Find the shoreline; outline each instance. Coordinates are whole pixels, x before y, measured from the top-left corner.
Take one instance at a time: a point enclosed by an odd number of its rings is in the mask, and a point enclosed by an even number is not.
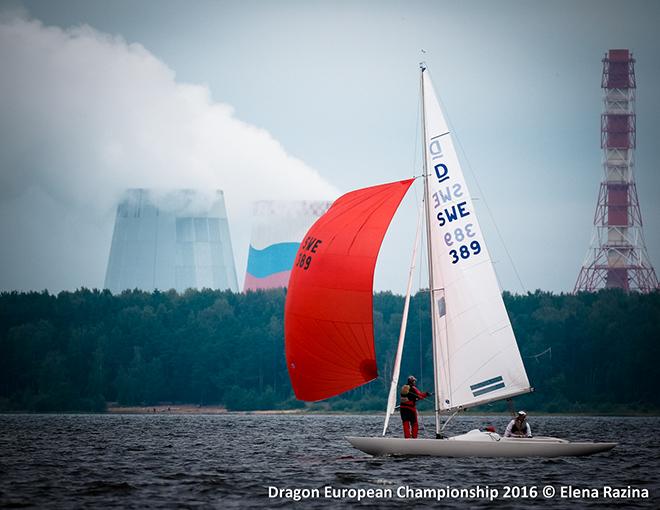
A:
[[[269,415],[308,414],[310,412],[299,409],[275,410],[228,411],[224,406],[206,406],[185,404],[179,405],[132,406],[109,406],[105,412],[100,414],[174,414],[187,415],[204,414],[208,415],[227,414],[246,414]]]
[[[143,406],[108,406],[105,412],[98,414],[187,414],[224,414],[228,412],[226,408],[221,406],[203,406],[186,404],[180,405],[165,405]]]
[[[366,416],[383,416],[384,412],[372,411],[354,411],[350,412],[325,410],[288,409],[280,410],[276,409],[266,410],[241,410],[231,411],[221,406],[175,405],[159,405],[155,406],[108,406],[107,410],[99,412],[81,411],[48,412],[14,411],[0,411],[0,415],[31,414],[49,414],[56,415],[79,414],[118,415],[260,415],[267,416],[300,415],[321,416],[325,415]],[[527,411],[530,416],[543,417],[563,416],[574,417],[660,417],[660,412],[640,413],[602,413],[576,412],[556,413]],[[512,416],[507,412],[467,412],[462,416],[469,417],[507,417]],[[434,412],[419,412],[422,417],[434,417]]]
[[[104,411],[75,410],[44,412],[37,412],[26,410],[0,410],[0,415],[23,414],[51,414],[55,415],[74,414],[142,415],[262,415],[266,416],[297,415],[309,415],[384,416],[384,410],[374,410],[354,411],[306,408],[284,409],[238,410],[229,410],[225,407],[220,405],[178,404],[167,404],[132,406],[122,406],[110,401]],[[593,411],[577,412],[561,412],[557,413],[540,411],[536,412],[532,409],[527,412],[532,416],[542,417],[551,416],[598,417],[660,417],[660,410],[656,411],[637,412],[620,410],[612,412]],[[477,411],[467,410],[460,414],[466,417],[511,417],[510,411]],[[420,411],[419,415],[426,417],[434,417],[433,411],[428,410]]]

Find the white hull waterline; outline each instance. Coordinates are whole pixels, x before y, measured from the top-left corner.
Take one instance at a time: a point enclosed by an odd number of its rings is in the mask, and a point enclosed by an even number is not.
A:
[[[414,439],[375,437],[346,437],[352,446],[370,455],[377,456],[430,456],[453,457],[537,457],[583,456],[608,451],[615,447],[618,443],[570,442],[566,440],[552,437],[514,438],[505,438],[495,434],[472,431],[472,432],[446,439]]]

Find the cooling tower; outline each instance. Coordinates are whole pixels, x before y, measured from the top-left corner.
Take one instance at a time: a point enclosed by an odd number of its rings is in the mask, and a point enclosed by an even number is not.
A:
[[[327,211],[332,202],[325,201],[261,201],[254,204],[253,223],[244,290],[252,290],[282,287],[287,285],[291,268],[301,240],[314,222]]]
[[[189,288],[198,289],[205,288],[238,290],[235,266],[223,193],[219,190],[210,194],[190,190],[160,191],[140,189],[132,189],[127,191],[117,209],[115,225],[104,286],[114,293],[135,288],[148,291],[174,289],[181,292]]]

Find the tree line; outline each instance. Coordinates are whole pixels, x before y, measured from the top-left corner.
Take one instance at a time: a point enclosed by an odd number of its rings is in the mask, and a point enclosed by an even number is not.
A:
[[[401,320],[404,297],[387,292],[374,294],[374,328],[380,377],[371,383],[321,403],[307,404],[297,401],[292,392],[285,363],[283,330],[284,289],[243,293],[206,290],[182,293],[127,291],[115,296],[108,291],[81,289],[72,293],[0,292],[0,411],[64,412],[69,411],[104,411],[109,401],[124,405],[186,404],[223,406],[230,410],[287,409],[306,407],[313,410],[352,411],[384,410]],[[660,409],[660,397],[654,386],[660,354],[660,293],[641,294],[610,290],[572,295],[538,292],[521,295],[503,294],[530,380],[536,392],[515,399],[518,405],[537,412],[634,413],[657,413]],[[412,298],[401,375],[416,374],[421,388],[433,389],[428,292],[420,292]],[[505,411],[505,403],[495,403],[479,410]]]

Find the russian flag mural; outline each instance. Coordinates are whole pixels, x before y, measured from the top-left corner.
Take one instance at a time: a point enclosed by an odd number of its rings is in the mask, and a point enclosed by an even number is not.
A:
[[[304,235],[318,218],[327,211],[332,202],[326,201],[261,201],[255,203],[252,229],[244,287],[244,291],[282,287],[286,287],[297,250]]]

